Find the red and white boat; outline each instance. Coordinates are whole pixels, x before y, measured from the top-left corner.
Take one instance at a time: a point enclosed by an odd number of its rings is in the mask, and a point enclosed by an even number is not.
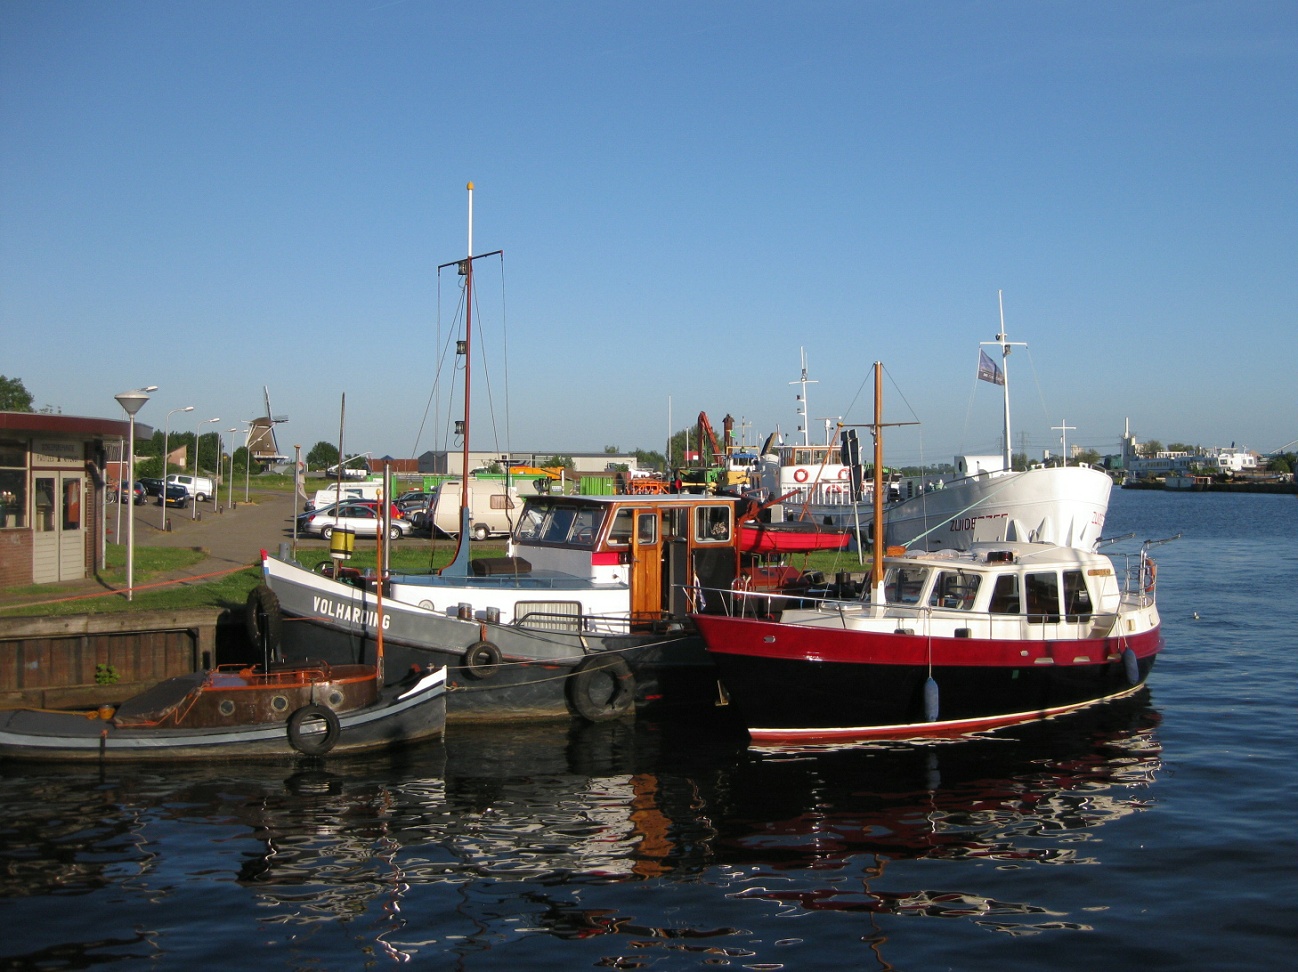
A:
[[[1032,721],[1136,691],[1145,683],[1163,642],[1155,599],[1156,569],[1145,544],[1122,569],[1104,554],[1063,545],[1009,541],[973,544],[970,549],[907,553],[894,547],[886,557],[878,538],[870,574],[856,597],[794,602],[756,593],[737,598],[731,614],[694,616],[731,702],[738,708],[755,743],[779,745],[954,734]],[[875,469],[881,469],[880,422],[875,418]],[[881,490],[876,489],[876,521],[882,523]],[[876,417],[881,410],[881,386],[876,380]]]

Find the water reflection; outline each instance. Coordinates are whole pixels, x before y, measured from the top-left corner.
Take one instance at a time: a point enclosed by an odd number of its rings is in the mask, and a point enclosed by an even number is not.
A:
[[[946,868],[947,887],[911,886],[892,869],[904,862],[988,863],[997,870],[1094,863],[1096,829],[1146,807],[1160,764],[1156,712],[1141,697],[1043,724],[966,742],[787,754],[751,753],[736,726],[722,720],[589,726],[459,727],[441,744],[380,760],[250,766],[245,764],[103,769],[0,767],[5,834],[0,846],[0,896],[14,901],[109,893],[118,906],[97,910],[57,941],[29,934],[27,959],[58,952],[53,968],[139,954],[143,933],[150,955],[184,950],[185,935],[259,935],[269,948],[300,948],[307,928],[317,948],[404,956],[437,954],[463,962],[479,951],[518,947],[521,966],[540,937],[588,950],[591,963],[636,967],[661,948],[719,963],[767,958],[738,930],[767,915],[834,913],[962,918],[1014,935],[1085,926],[1076,914],[986,893],[986,878],[967,868]],[[176,905],[200,890],[212,911],[151,934],[145,905]],[[623,892],[647,883],[660,893],[632,898]],[[774,950],[797,948],[789,938],[768,944]],[[690,905],[667,905],[669,888]]]

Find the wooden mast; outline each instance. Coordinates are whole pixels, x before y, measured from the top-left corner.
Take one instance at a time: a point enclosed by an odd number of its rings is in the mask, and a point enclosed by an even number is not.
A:
[[[470,495],[469,472],[471,395],[471,349],[473,296],[472,287],[473,261],[473,183],[469,182],[466,187],[468,194],[468,255],[464,259],[439,266],[438,271],[454,265],[465,279],[465,323],[464,338],[456,349],[464,358],[464,417],[456,423],[456,432],[462,435],[462,459],[460,525],[455,554],[452,561],[439,572],[444,576],[468,577],[470,573],[469,552],[470,515],[469,500]],[[496,250],[481,256],[498,255],[504,251]]]

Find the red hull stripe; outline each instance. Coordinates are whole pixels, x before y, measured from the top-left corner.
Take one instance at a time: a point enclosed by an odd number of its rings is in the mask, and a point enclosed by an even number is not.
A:
[[[1137,635],[1118,638],[1053,640],[1045,637],[1051,626],[1042,624],[1043,638],[1030,640],[928,637],[921,635],[852,631],[839,628],[815,627],[712,616],[696,616],[696,622],[712,653],[814,663],[952,667],[1021,667],[1035,665],[1093,665],[1113,662],[1129,647],[1139,659],[1157,654],[1163,644],[1159,627]]]

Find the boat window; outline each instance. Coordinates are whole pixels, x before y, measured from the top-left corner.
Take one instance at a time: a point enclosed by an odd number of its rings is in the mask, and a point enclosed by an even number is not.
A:
[[[1055,572],[1047,573],[1029,573],[1024,576],[1024,587],[1028,619],[1031,623],[1057,622],[1060,616],[1059,607],[1059,578]]]
[[[1017,575],[1009,574],[1003,574],[997,577],[988,609],[991,614],[1020,614],[1020,602],[1019,579]]]
[[[641,513],[637,520],[637,544],[644,546],[656,544],[658,537],[657,531],[658,525],[657,515],[651,512]]]
[[[1093,611],[1092,600],[1085,582],[1084,573],[1079,570],[1064,570],[1063,575],[1064,609],[1070,620],[1077,620],[1084,616],[1089,616]]]
[[[731,506],[699,506],[695,512],[695,542],[729,542],[731,533],[730,522]]]
[[[515,541],[536,540],[543,531],[546,511],[528,503],[524,508],[514,534]]]
[[[890,604],[919,604],[929,571],[926,567],[890,567],[885,577],[885,597]]]
[[[610,545],[622,546],[630,544],[633,531],[633,519],[634,511],[629,508],[624,508],[617,511],[610,529],[608,541]]]
[[[928,603],[932,606],[952,609],[971,610],[978,591],[981,578],[979,574],[955,570],[943,570],[938,573]]]
[[[589,548],[593,546],[605,513],[605,509],[567,505],[530,506],[524,511],[516,536],[521,540],[538,543]]]

